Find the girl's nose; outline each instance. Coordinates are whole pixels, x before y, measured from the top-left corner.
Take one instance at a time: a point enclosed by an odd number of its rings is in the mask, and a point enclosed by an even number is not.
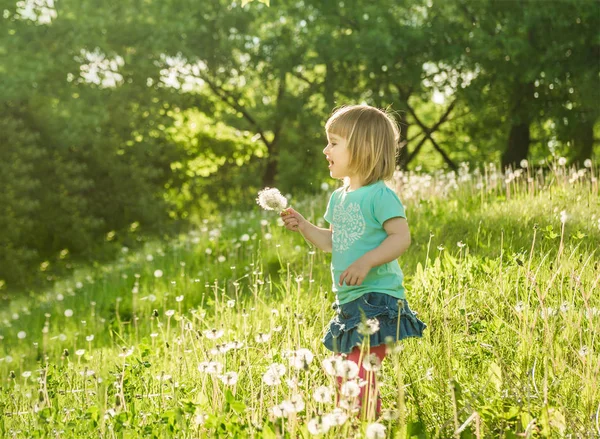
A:
[[[327,154],[327,149],[329,145],[325,145],[327,146],[323,149],[323,153],[326,154]]]

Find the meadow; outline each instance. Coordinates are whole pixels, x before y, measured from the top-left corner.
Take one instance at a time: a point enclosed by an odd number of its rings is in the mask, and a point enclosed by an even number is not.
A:
[[[409,303],[428,326],[422,339],[410,339],[389,348],[388,358],[373,372],[379,375],[384,410],[380,417],[359,418],[353,411],[352,392],[346,391],[335,405],[336,375],[345,369],[321,344],[322,331],[333,314],[329,256],[310,246],[299,234],[284,230],[276,213],[259,210],[221,212],[170,242],[153,241],[140,250],[123,249],[119,261],[81,270],[46,291],[13,300],[0,310],[0,435],[13,438],[235,437],[240,438],[320,437],[333,438],[530,438],[553,437],[588,438],[600,436],[600,202],[596,164],[589,162],[579,170],[558,159],[539,169],[524,162],[522,168],[503,175],[493,164],[472,170],[463,164],[458,172],[398,173],[394,183],[406,207],[413,245],[401,258]],[[332,186],[324,184],[319,195],[290,199],[292,206],[318,225],[326,226],[322,217]]]

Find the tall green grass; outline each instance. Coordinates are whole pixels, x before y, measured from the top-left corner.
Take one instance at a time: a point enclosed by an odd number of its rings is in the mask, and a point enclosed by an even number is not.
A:
[[[482,170],[431,175],[399,174],[396,180],[400,197],[405,202],[414,245],[400,259],[405,274],[408,301],[428,327],[422,339],[409,339],[392,349],[379,373],[384,410],[382,418],[359,419],[351,410],[315,399],[314,391],[322,386],[335,390],[335,378],[327,374],[322,362],[331,356],[320,343],[334,297],[330,291],[329,256],[310,247],[300,235],[283,230],[276,216],[263,212],[230,212],[215,221],[207,221],[172,242],[153,242],[138,252],[125,251],[116,263],[80,271],[74,278],[57,283],[51,291],[12,301],[0,314],[0,433],[7,437],[307,437],[321,431],[323,437],[376,437],[385,428],[384,437],[592,437],[599,434],[600,386],[600,266],[600,202],[595,168],[570,169],[557,163],[544,175],[528,167],[503,176],[490,166]],[[291,200],[294,207],[321,225],[329,190],[311,198]]]

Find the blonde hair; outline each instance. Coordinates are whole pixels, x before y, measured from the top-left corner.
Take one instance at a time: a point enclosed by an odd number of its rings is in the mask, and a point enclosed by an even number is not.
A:
[[[350,154],[349,167],[362,181],[362,185],[368,185],[380,180],[388,180],[392,179],[395,167],[397,147],[399,139],[399,130],[393,117],[386,111],[366,105],[353,105],[337,108],[326,122],[325,128],[327,132],[344,138]]]

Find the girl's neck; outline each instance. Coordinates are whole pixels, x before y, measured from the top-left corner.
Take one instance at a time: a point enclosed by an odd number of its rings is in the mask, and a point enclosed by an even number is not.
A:
[[[347,191],[350,192],[350,191],[354,191],[362,187],[363,187],[363,185],[362,180],[357,177],[348,177]]]

